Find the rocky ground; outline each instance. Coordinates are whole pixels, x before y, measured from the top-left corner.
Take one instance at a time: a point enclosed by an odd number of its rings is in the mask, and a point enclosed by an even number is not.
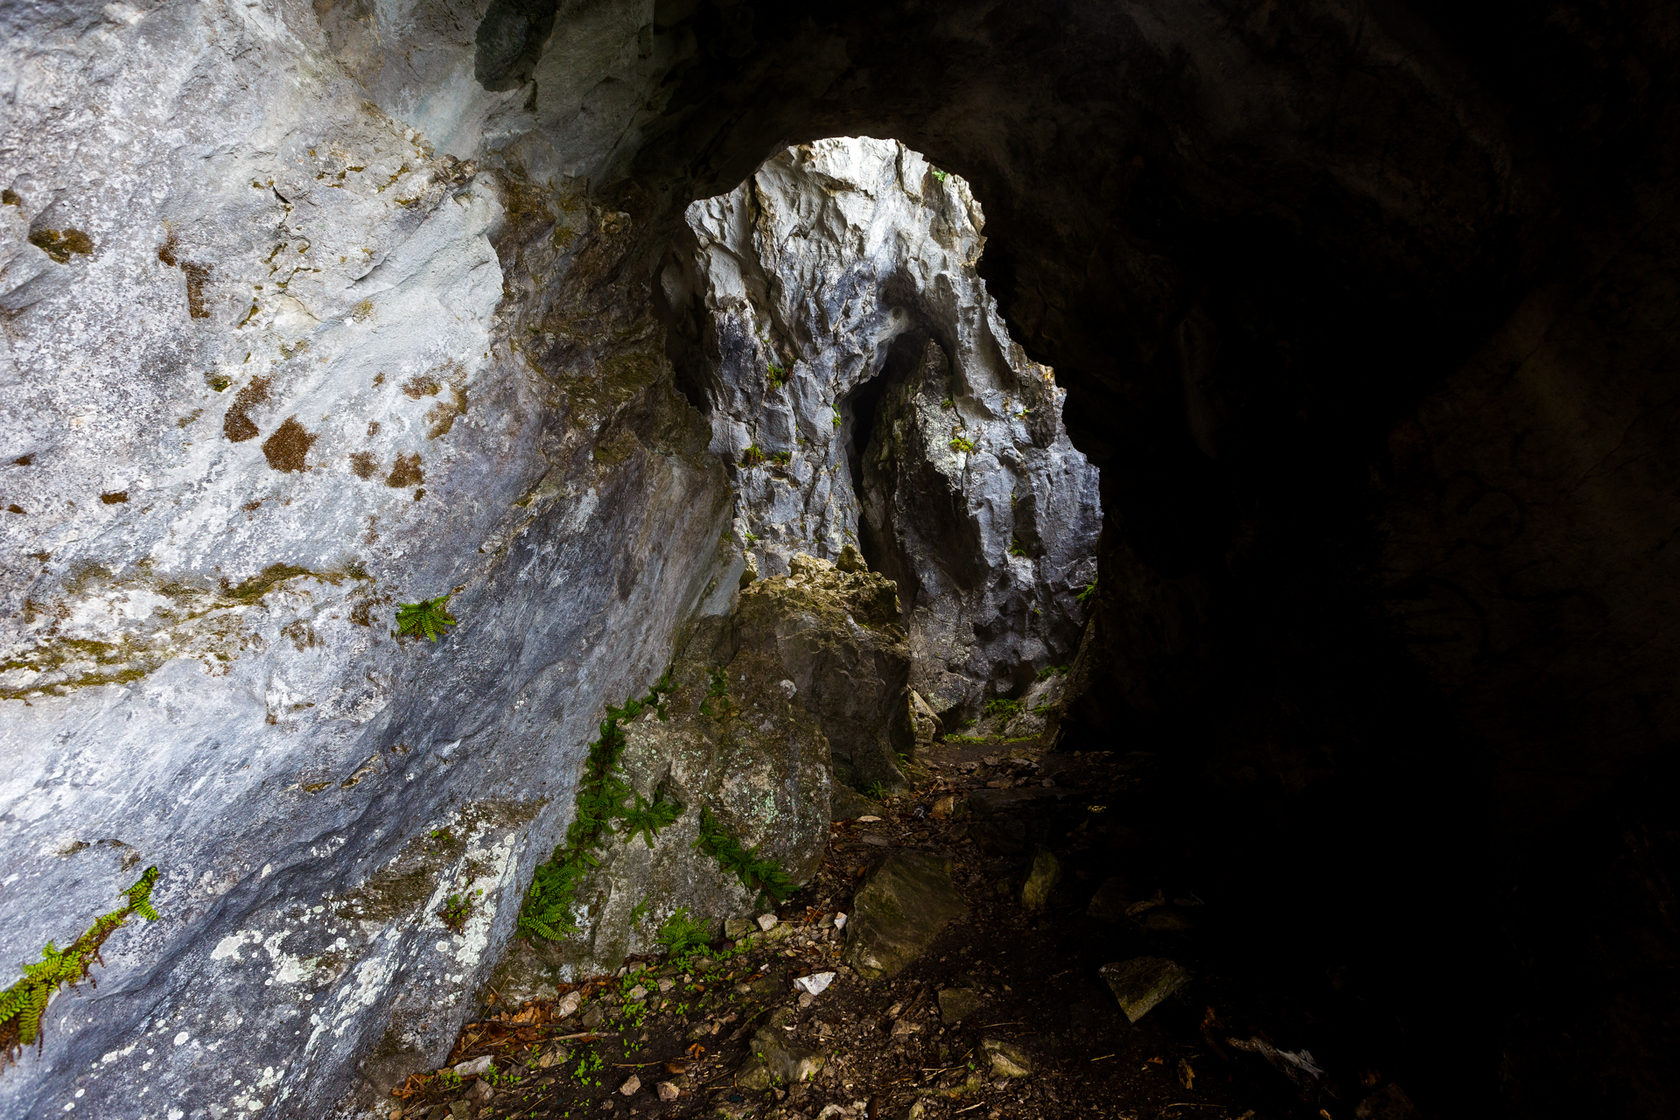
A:
[[[818,876],[783,906],[727,928],[728,940],[671,958],[635,959],[623,969],[518,1007],[497,1004],[464,1030],[446,1068],[412,1076],[391,1104],[390,1120],[473,1120],[602,1116],[908,1120],[1096,1117],[1258,1120],[1263,1117],[1398,1118],[1415,1115],[1403,1092],[1336,1043],[1336,1027],[1285,994],[1227,975],[1222,929],[1235,919],[1176,876],[1170,854],[1142,840],[1160,784],[1149,756],[1049,750],[1040,739],[952,735],[911,765],[908,795],[842,805]]]

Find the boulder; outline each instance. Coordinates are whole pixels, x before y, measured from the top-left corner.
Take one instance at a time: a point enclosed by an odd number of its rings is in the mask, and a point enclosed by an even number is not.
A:
[[[849,932],[845,961],[867,980],[893,977],[925,951],[948,923],[967,916],[968,908],[952,880],[950,863],[927,852],[903,851],[890,856],[858,890],[848,927]]]
[[[1188,979],[1188,973],[1177,964],[1165,958],[1143,957],[1104,965],[1099,972],[1130,1021],[1135,1023],[1161,1002],[1180,988]]]

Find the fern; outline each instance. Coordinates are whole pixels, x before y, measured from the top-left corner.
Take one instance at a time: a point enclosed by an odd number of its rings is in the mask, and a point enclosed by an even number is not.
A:
[[[702,807],[699,835],[694,847],[714,859],[727,870],[735,874],[744,886],[780,903],[797,889],[798,884],[775,862],[758,855],[758,848],[744,849],[736,838],[729,834],[706,807]]]
[[[678,909],[660,926],[656,939],[671,958],[680,957],[708,943],[710,939],[710,930],[707,924],[690,918],[686,906]]]
[[[44,1017],[51,997],[65,984],[75,985],[88,977],[93,963],[103,963],[100,951],[103,942],[135,912],[151,922],[160,918],[149,898],[159,875],[156,867],[148,868],[134,885],[121,892],[129,901],[122,908],[98,917],[85,933],[61,951],[52,940],[41,950],[42,961],[22,964],[23,977],[0,994],[0,1068],[15,1061],[23,1046],[42,1043]]]
[[[447,632],[445,628],[457,625],[457,621],[449,614],[446,605],[450,595],[446,594],[432,599],[415,603],[399,604],[396,616],[399,635],[413,635],[425,637],[435,643],[439,635]]]
[[[579,930],[573,911],[576,892],[588,871],[600,865],[599,851],[615,820],[629,822],[625,831],[631,839],[639,831],[650,848],[656,832],[676,820],[682,806],[658,798],[651,804],[636,794],[634,807],[627,810],[623,803],[635,793],[620,773],[621,761],[627,742],[621,725],[652,707],[661,719],[667,718],[664,695],[673,689],[669,668],[642,698],[629,698],[621,708],[609,705],[596,741],[591,744],[576,796],[574,818],[567,830],[565,843],[557,847],[550,859],[537,868],[516,924],[521,931],[549,940],[561,940]]]

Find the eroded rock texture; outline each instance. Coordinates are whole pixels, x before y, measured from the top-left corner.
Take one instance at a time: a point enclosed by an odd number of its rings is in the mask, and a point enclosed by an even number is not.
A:
[[[850,543],[899,584],[914,659],[913,684],[937,709],[974,708],[987,696],[1013,693],[1037,668],[1069,658],[1085,614],[1075,595],[1094,578],[1099,514],[1096,471],[1070,443],[1061,423],[1062,393],[1048,368],[1032,363],[1008,334],[975,268],[983,247],[981,210],[967,185],[894,140],[830,139],[778,153],[735,191],[690,206],[685,217],[695,240],[692,262],[676,262],[664,272],[665,294],[692,349],[684,361],[685,385],[711,417],[714,448],[730,467],[737,494],[737,529],[760,572],[779,574],[798,551],[833,559]]]

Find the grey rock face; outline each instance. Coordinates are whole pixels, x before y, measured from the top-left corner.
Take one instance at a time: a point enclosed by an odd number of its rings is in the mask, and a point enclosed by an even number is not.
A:
[[[892,789],[904,788],[896,758],[913,746],[905,684],[913,664],[899,623],[894,583],[870,572],[844,572],[825,561],[798,553],[791,559],[788,576],[755,583],[742,593],[733,624],[741,647],[766,650],[791,685],[801,705],[815,717],[831,745],[835,779],[865,790],[878,782]]]
[[[703,599],[728,522],[728,489],[693,412],[673,391],[644,289],[618,270],[637,234],[558,177],[535,186],[520,165],[486,147],[522,111],[523,93],[490,94],[473,82],[473,24],[421,6],[396,19],[302,4],[221,7],[181,2],[74,15],[64,5],[9,4],[0,15],[0,72],[15,76],[0,123],[0,306],[4,513],[0,523],[0,968],[76,937],[147,864],[159,866],[157,923],[132,923],[106,941],[98,988],[62,993],[48,1009],[45,1047],[0,1076],[0,1115],[326,1116],[443,1057],[505,940],[532,867],[569,821],[577,765],[604,703],[641,689],[667,664],[675,631]],[[436,645],[393,638],[395,605],[449,592],[459,625]],[[592,83],[608,72],[626,29],[596,39]],[[451,893],[476,900],[457,932],[438,913]],[[582,145],[570,154],[580,174],[606,150]]]
[[[710,413],[714,448],[729,465],[737,493],[736,528],[761,573],[778,573],[798,551],[832,559],[856,543],[873,566],[898,582],[916,662],[912,683],[939,712],[1017,691],[1038,667],[1069,659],[1084,614],[1074,595],[1094,577],[1099,514],[1096,471],[1069,443],[1061,423],[1062,394],[1048,368],[1036,365],[1011,341],[974,266],[983,245],[981,210],[966,186],[895,141],[825,140],[779,153],[733,193],[696,203],[686,213],[696,243],[692,263],[666,272],[666,298],[689,315],[688,389]]]

